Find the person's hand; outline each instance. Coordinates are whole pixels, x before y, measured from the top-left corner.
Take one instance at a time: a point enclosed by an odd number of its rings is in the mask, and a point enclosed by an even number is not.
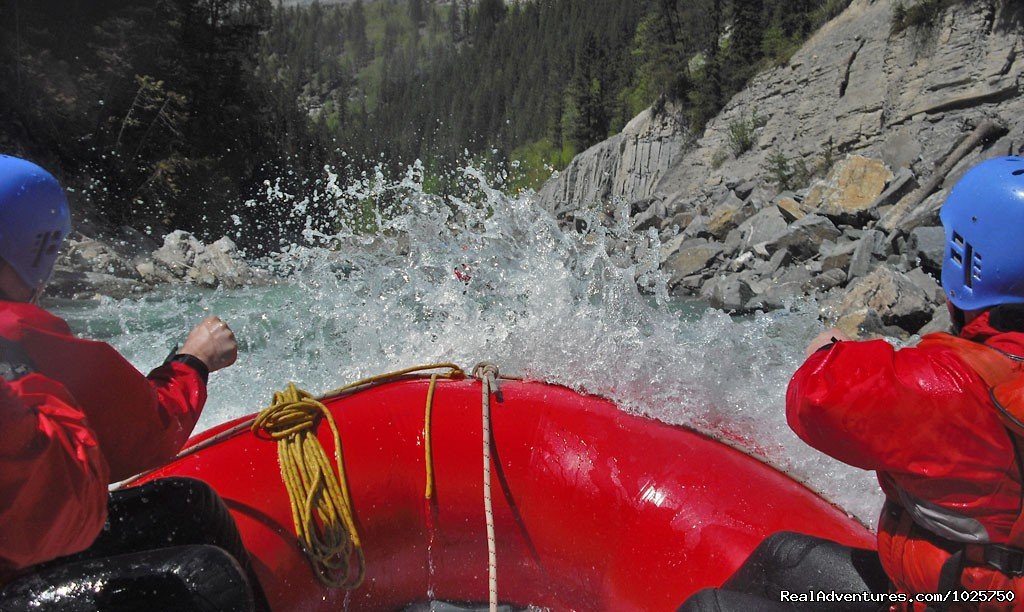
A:
[[[810,342],[805,351],[805,356],[808,357],[823,347],[838,341],[848,341],[852,339],[836,327],[820,333]]]
[[[232,331],[224,321],[214,315],[205,319],[190,332],[180,352],[194,356],[206,364],[211,373],[231,365],[237,360],[237,341]]]

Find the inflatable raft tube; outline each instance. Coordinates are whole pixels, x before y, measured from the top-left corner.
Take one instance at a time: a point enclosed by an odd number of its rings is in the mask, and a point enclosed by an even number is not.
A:
[[[497,555],[498,594],[502,603],[562,610],[672,610],[694,591],[723,582],[767,534],[782,530],[799,531],[870,549],[875,540],[868,530],[794,480],[739,451],[684,428],[626,414],[608,400],[540,382],[501,380],[491,406],[493,469],[492,486]],[[438,381],[433,402],[432,439],[435,494],[425,500],[424,409],[429,380],[410,376],[325,401],[339,427],[352,503],[366,561],[366,580],[353,592],[328,588],[319,583],[296,541],[289,502],[279,471],[276,444],[246,430],[224,436],[239,420],[203,433],[189,442],[199,448],[136,482],[167,476],[197,477],[209,483],[226,498],[274,611],[396,610],[426,600],[488,602],[488,556],[482,486],[481,381],[471,378]],[[321,426],[317,434],[329,455],[334,451],[328,428]]]

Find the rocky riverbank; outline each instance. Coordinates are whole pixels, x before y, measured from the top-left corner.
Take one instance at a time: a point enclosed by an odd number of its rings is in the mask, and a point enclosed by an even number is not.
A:
[[[100,295],[121,298],[144,294],[159,285],[181,283],[213,288],[218,287],[232,288],[269,282],[270,275],[246,262],[233,242],[226,236],[207,245],[189,233],[181,230],[173,231],[164,237],[162,245],[130,228],[105,231],[96,238],[76,233],[69,238],[46,291],[48,295],[65,298],[92,298]]]
[[[540,191],[540,204],[567,222],[594,208],[610,214],[621,203],[629,207],[635,229],[657,231],[663,245],[661,259],[674,293],[702,296],[715,306],[734,312],[779,308],[790,298],[812,296],[821,303],[823,319],[853,334],[903,336],[949,326],[938,280],[944,243],[937,213],[952,184],[971,166],[988,157],[1020,153],[1024,144],[1024,36],[1024,6],[1003,0],[952,3],[928,23],[901,30],[893,26],[897,0],[854,0],[848,9],[814,35],[786,64],[758,75],[698,134],[691,134],[673,105],[638,116],[622,133],[586,151]]]
[[[938,280],[944,247],[944,235],[937,218],[939,198],[927,198],[893,229],[886,231],[884,220],[897,213],[895,206],[901,194],[913,192],[918,182],[911,173],[893,174],[881,161],[854,155],[836,163],[825,179],[802,191],[778,193],[762,201],[750,184],[733,186],[724,198],[705,213],[696,210],[674,220],[690,220],[682,230],[663,247],[663,265],[675,293],[698,294],[714,306],[737,313],[782,308],[789,299],[810,296],[818,300],[827,319],[853,335],[877,334],[898,335],[948,327],[949,322]]]

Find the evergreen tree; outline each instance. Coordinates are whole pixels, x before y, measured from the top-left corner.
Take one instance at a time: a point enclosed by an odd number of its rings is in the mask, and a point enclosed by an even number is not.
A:
[[[572,107],[575,115],[570,123],[571,139],[577,150],[581,151],[586,149],[607,137],[610,119],[606,101],[608,95],[603,70],[605,59],[604,54],[593,34],[587,36],[576,58],[576,65],[569,92]]]

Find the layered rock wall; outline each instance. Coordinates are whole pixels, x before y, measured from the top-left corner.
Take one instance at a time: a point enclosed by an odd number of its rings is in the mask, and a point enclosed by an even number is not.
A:
[[[694,139],[671,117],[657,121],[649,111],[629,125],[649,147],[657,146],[656,164],[648,166],[641,156],[623,154],[627,132],[589,149],[541,190],[543,204],[566,218],[579,208],[608,208],[617,197],[629,204],[637,227],[659,227],[663,244],[662,259],[675,293],[698,293],[714,305],[734,311],[779,307],[789,298],[810,295],[820,298],[826,316],[860,332],[891,333],[938,327],[947,321],[935,275],[942,261],[942,237],[937,214],[949,187],[971,166],[987,157],[1020,153],[1024,142],[1024,37],[1024,6],[1011,0],[983,0],[953,4],[928,25],[893,32],[893,12],[898,0],[854,0],[846,11],[818,31],[785,65],[760,74]],[[752,147],[740,152],[731,135],[737,126],[753,132]]]

